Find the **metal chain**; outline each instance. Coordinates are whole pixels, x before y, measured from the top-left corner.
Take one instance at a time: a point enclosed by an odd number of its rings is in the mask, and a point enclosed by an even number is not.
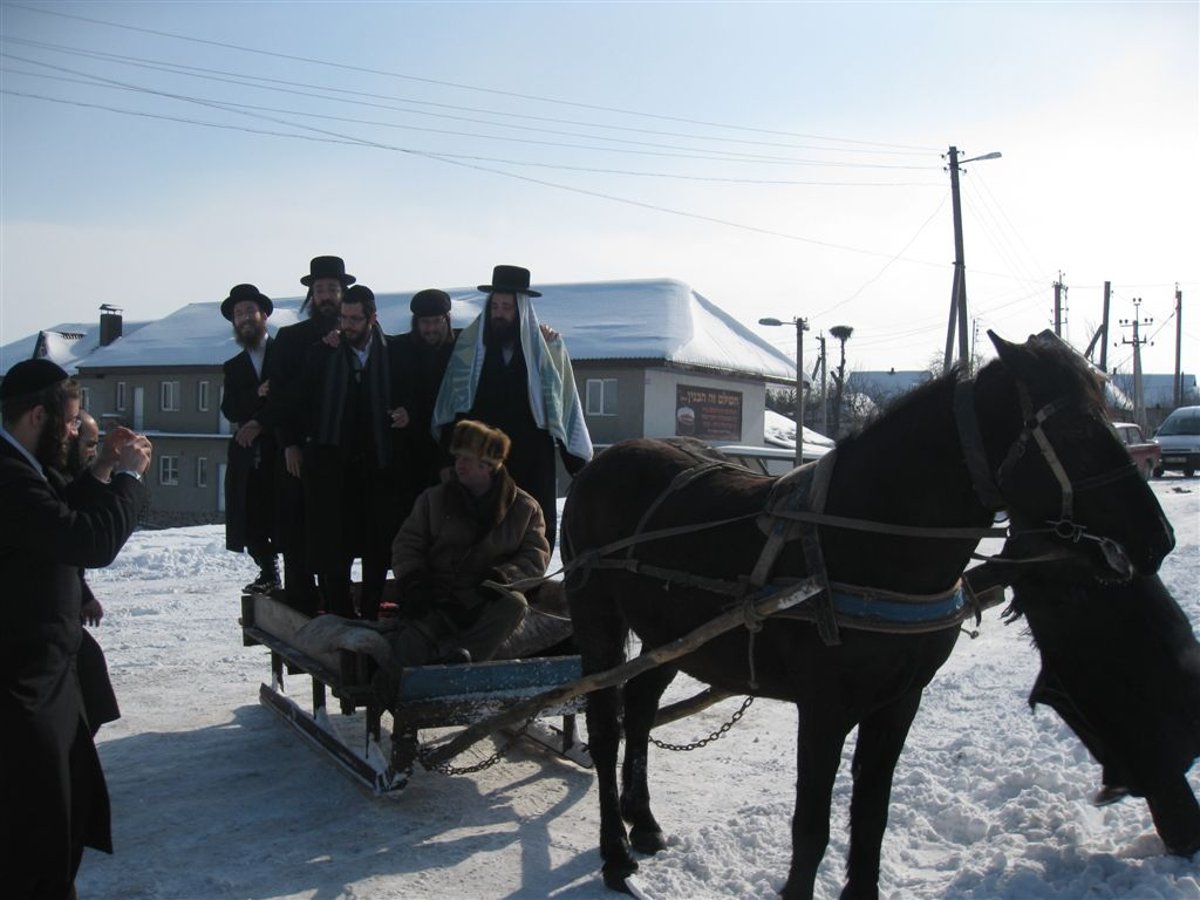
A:
[[[658,748],[673,751],[691,751],[705,746],[725,736],[736,723],[740,720],[755,698],[748,695],[739,709],[733,713],[731,717],[715,731],[711,733],[706,737],[687,744],[673,744],[660,741],[650,736],[649,741]]]
[[[492,755],[473,765],[461,767],[456,767],[449,763],[430,765],[427,759],[432,750],[425,748],[418,750],[417,757],[421,764],[426,770],[445,775],[460,775],[473,774],[487,769],[498,763],[524,733],[536,717],[536,713],[523,723],[519,729],[513,732],[509,740],[495,751]]]

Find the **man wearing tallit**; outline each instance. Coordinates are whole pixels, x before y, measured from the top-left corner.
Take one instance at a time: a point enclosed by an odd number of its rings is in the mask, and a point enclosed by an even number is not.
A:
[[[557,444],[567,471],[574,475],[592,456],[592,447],[566,347],[558,334],[546,339],[530,299],[542,295],[530,287],[529,269],[501,264],[493,269],[492,283],[477,288],[488,296],[483,312],[460,334],[438,394],[432,424],[435,436],[442,437],[444,427],[462,418],[476,419],[505,432],[512,439],[512,449],[506,465],[515,483],[538,500],[546,521],[546,535],[552,549],[557,535],[555,448]]]

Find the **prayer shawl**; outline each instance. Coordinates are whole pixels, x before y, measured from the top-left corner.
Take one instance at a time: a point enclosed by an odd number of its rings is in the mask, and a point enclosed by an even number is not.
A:
[[[586,461],[592,459],[593,449],[576,386],[572,367],[564,342],[560,339],[548,343],[543,337],[534,309],[525,295],[517,294],[520,325],[520,340],[529,372],[528,393],[531,412],[538,427],[549,432],[571,455]],[[441,427],[454,421],[457,415],[468,413],[473,408],[486,351],[483,341],[484,312],[462,331],[456,343],[438,394],[431,423],[435,440],[439,437]]]
[[[320,394],[320,410],[316,441],[322,445],[346,448],[353,442],[355,436],[346,434],[345,414],[351,401],[350,392],[354,387],[355,374],[359,369],[358,357],[344,340],[327,359]],[[366,390],[364,407],[361,412],[367,419],[367,427],[378,468],[386,468],[391,462],[392,443],[388,423],[388,416],[391,400],[389,393],[390,378],[387,346],[381,330],[377,326],[372,329],[367,362],[363,371]]]

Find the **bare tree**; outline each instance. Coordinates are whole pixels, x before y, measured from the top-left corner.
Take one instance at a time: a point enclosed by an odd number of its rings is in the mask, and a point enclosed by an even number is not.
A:
[[[854,330],[852,326],[839,325],[829,329],[830,335],[839,342],[840,351],[839,362],[836,372],[831,376],[834,383],[834,392],[830,422],[830,436],[836,439],[841,433],[841,416],[842,402],[845,386],[845,345],[850,338]]]

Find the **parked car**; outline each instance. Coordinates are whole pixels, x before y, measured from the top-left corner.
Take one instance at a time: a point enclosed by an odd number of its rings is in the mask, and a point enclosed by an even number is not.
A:
[[[1160,476],[1164,470],[1181,470],[1185,477],[1192,477],[1200,466],[1200,406],[1189,406],[1176,409],[1163,421],[1154,436],[1161,448],[1161,461],[1153,474]]]
[[[1139,472],[1147,479],[1160,470],[1161,449],[1158,443],[1152,440],[1147,440],[1143,435],[1140,427],[1137,424],[1114,422],[1113,427],[1129,452]]]

